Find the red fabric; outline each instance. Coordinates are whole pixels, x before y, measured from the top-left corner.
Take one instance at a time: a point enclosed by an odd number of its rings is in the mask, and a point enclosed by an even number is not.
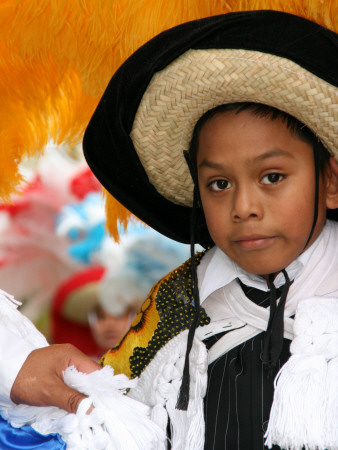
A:
[[[90,356],[99,356],[103,354],[105,350],[99,348],[93,339],[89,325],[83,325],[62,316],[63,305],[67,302],[68,295],[85,284],[93,281],[97,281],[101,279],[105,271],[102,266],[86,269],[74,275],[60,285],[54,297],[52,305],[51,330],[51,336],[52,342],[57,344],[64,343],[70,343],[74,345],[83,352]]]
[[[100,183],[98,181],[90,169],[87,168],[71,180],[71,192],[75,195],[81,200],[90,192],[96,191],[100,191],[101,187]]]

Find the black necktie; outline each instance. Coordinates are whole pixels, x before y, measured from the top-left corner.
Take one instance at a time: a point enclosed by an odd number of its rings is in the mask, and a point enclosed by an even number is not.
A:
[[[279,358],[283,345],[284,321],[284,312],[286,299],[291,283],[286,271],[283,268],[283,272],[285,279],[285,284],[277,289],[275,287],[273,283],[273,275],[269,276],[270,291],[265,292],[255,288],[246,286],[238,279],[239,283],[246,297],[260,306],[267,307],[270,303],[270,314],[267,329],[265,333],[262,356],[263,364],[269,369],[273,368],[276,364]],[[280,300],[277,306],[277,299],[280,298]]]

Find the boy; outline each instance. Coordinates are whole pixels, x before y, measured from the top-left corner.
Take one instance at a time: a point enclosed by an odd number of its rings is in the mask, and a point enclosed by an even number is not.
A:
[[[326,220],[327,210],[338,208],[338,184],[328,152],[337,157],[337,76],[331,65],[337,56],[335,34],[299,17],[271,11],[258,11],[219,16],[185,24],[162,33],[136,52],[113,77],[86,131],[84,149],[88,163],[104,187],[137,216],[165,235],[183,242],[196,242],[213,248],[191,260],[157,283],[120,345],[106,354],[101,361],[132,377],[141,377],[131,396],[152,406],[152,419],[165,430],[170,425],[171,447],[180,449],[261,448],[266,444],[275,448],[337,448],[334,386],[337,367],[336,325],[338,285],[337,224]],[[183,155],[190,143],[188,160],[191,177]],[[279,378],[274,394],[274,379],[280,368]]]

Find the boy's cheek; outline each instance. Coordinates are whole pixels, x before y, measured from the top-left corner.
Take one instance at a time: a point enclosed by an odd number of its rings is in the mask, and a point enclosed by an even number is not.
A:
[[[218,212],[216,212],[208,207],[204,209],[204,214],[207,226],[209,233],[216,244],[215,240],[221,232],[222,235],[225,231],[227,221],[228,222],[224,217],[224,211],[222,211],[222,208],[218,208]]]

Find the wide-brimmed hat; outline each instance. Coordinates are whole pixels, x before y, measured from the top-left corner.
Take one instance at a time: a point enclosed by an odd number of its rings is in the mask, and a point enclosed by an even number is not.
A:
[[[162,33],[143,46],[124,63],[112,78],[86,130],[83,146],[86,159],[97,178],[114,197],[139,218],[170,238],[189,243],[193,184],[183,153],[188,148],[195,123],[206,111],[224,103],[237,102],[257,102],[275,107],[295,117],[313,131],[332,155],[338,158],[338,80],[337,59],[338,42],[336,33],[315,23],[294,15],[273,11],[252,11],[215,16],[183,24]],[[195,239],[203,245],[207,238],[202,231]]]

